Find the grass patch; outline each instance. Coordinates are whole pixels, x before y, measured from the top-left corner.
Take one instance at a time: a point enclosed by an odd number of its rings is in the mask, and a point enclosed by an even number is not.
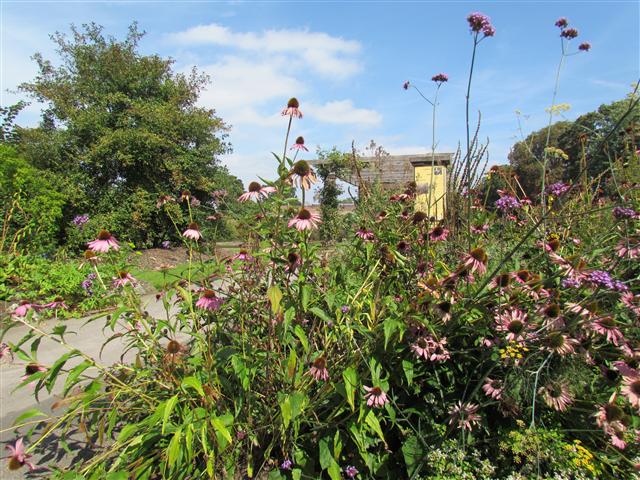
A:
[[[189,263],[183,263],[169,269],[161,270],[153,269],[149,270],[145,270],[137,268],[132,269],[132,275],[138,280],[150,285],[157,290],[162,290],[175,282],[188,277]],[[197,282],[205,278],[214,270],[206,267],[213,265],[204,264],[205,269],[202,264],[192,264],[191,276],[191,280]]]

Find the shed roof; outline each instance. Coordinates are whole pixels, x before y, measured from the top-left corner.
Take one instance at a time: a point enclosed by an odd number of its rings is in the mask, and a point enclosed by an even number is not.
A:
[[[383,188],[396,188],[414,180],[414,167],[424,165],[432,165],[432,160],[435,165],[445,166],[449,165],[454,153],[436,153],[434,157],[430,154],[400,155],[391,155],[380,158],[376,157],[360,157],[359,159],[363,166],[361,173],[362,180],[370,185],[379,181]],[[359,186],[359,179],[355,171],[337,177],[342,180],[355,186]],[[315,159],[307,161],[310,165],[315,166],[325,163],[321,160]]]

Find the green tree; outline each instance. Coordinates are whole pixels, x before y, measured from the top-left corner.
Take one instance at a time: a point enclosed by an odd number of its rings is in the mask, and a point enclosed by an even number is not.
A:
[[[537,198],[540,193],[543,166],[542,161],[547,140],[547,128],[543,128],[528,135],[525,139],[514,144],[508,156],[509,162],[523,189],[530,198]],[[562,161],[557,157],[550,156],[547,165],[547,184],[553,183],[562,180],[564,167]],[[562,121],[554,123],[551,127],[549,146],[560,148],[559,139],[571,126],[571,122]]]
[[[605,181],[611,176],[609,168],[617,164],[624,165],[631,161],[637,162],[635,153],[640,139],[640,107],[634,102],[638,98],[632,94],[626,99],[602,105],[597,110],[580,116],[574,121],[562,121],[554,123],[551,127],[549,146],[561,149],[566,156],[548,154],[547,174],[546,183],[550,184],[559,181],[572,182],[595,177],[606,172]],[[525,140],[515,143],[509,155],[509,161],[527,194],[534,199],[540,194],[542,166],[547,137],[547,127],[531,133]]]
[[[317,173],[322,183],[322,187],[318,193],[318,197],[321,208],[321,215],[323,220],[320,226],[319,232],[321,239],[325,241],[339,239],[341,232],[341,220],[339,212],[339,207],[340,203],[338,198],[343,192],[341,188],[336,182],[336,178],[347,172],[348,166],[346,155],[339,151],[335,147],[329,151],[319,150],[317,153],[317,158],[323,162],[317,166]]]
[[[172,60],[153,55],[141,55],[137,49],[143,34],[134,23],[123,41],[104,36],[102,27],[94,24],[84,25],[81,30],[71,26],[71,38],[59,33],[52,36],[61,60],[59,67],[37,54],[33,56],[40,70],[34,80],[21,85],[20,89],[46,105],[39,128],[20,130],[22,152],[35,167],[63,174],[74,179],[84,196],[76,200],[75,211],[68,211],[66,221],[79,212],[118,221],[116,225],[103,225],[123,238],[142,244],[156,244],[163,239],[171,224],[162,212],[151,207],[161,194],[175,195],[186,189],[202,202],[210,201],[209,192],[223,188],[238,192],[243,187],[219,162],[217,156],[230,150],[225,140],[227,127],[213,110],[197,106],[198,96],[209,80],[194,69],[187,75],[173,73]]]
[[[564,179],[576,179],[584,168],[587,176],[592,177],[600,175],[616,162],[625,162],[634,158],[640,137],[640,108],[631,104],[636,97],[630,95],[628,99],[601,105],[596,111],[588,113],[579,117],[563,132],[558,141],[562,149],[567,153],[569,158],[564,167]],[[618,125],[613,135],[608,134]],[[580,162],[584,155],[585,162]],[[626,112],[631,108],[630,114]]]

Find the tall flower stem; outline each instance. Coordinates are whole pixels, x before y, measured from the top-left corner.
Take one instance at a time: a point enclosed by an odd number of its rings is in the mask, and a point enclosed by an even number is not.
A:
[[[549,147],[554,110],[558,93],[561,70],[566,56],[565,49],[565,45],[563,40],[561,37],[561,57],[556,72],[555,83],[551,106],[549,109],[549,116],[547,128],[547,132],[545,144],[545,148],[543,153],[540,200],[542,211],[542,215],[544,219],[544,230],[546,234],[546,211],[547,213],[545,192],[546,186],[546,173],[548,161],[548,156],[547,147]]]
[[[471,249],[471,192],[470,194],[471,181],[470,177],[471,171],[471,154],[470,131],[469,110],[471,85],[473,76],[475,60],[478,43],[478,31],[474,35],[474,39],[472,55],[467,87],[465,109],[466,131],[466,163],[464,173],[462,179],[462,186],[466,186],[466,191],[467,199],[466,206],[467,230],[468,248]]]
[[[293,115],[289,115],[289,119],[288,126],[285,138],[284,148],[283,155],[281,160],[283,168],[284,166],[285,168],[286,156],[287,148],[288,144],[288,140],[290,133],[292,123]]]
[[[428,208],[427,214],[429,218],[429,222],[431,218],[432,199],[433,182],[435,163],[435,158],[436,140],[435,136],[436,128],[436,110],[437,106],[438,94],[441,84],[438,83],[435,94],[432,104],[432,135],[431,158],[431,166],[429,187]]]

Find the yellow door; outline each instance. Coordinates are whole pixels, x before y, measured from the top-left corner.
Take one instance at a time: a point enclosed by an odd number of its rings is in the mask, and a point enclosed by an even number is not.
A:
[[[430,217],[434,217],[439,220],[443,218],[444,214],[446,195],[446,167],[442,166],[435,166],[433,167],[429,166],[418,166],[414,167],[417,192],[415,209],[427,213]]]

